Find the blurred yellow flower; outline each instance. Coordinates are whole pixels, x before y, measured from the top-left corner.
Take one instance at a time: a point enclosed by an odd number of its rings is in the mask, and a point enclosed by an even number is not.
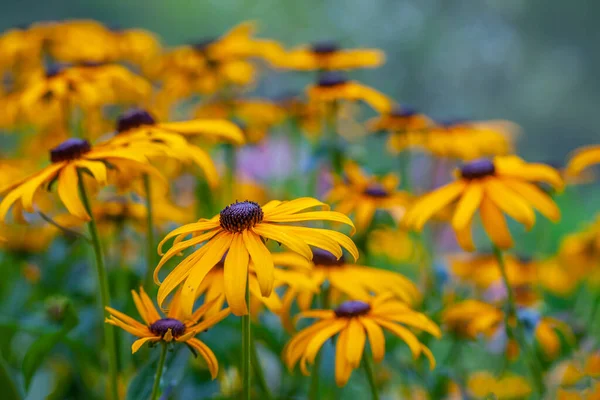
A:
[[[342,49],[336,42],[319,42],[306,46],[302,46],[280,54],[274,61],[274,66],[280,68],[298,70],[348,70],[362,68],[374,68],[383,64],[385,60],[385,55],[382,51],[375,49]]]
[[[424,257],[424,250],[422,244],[417,240],[412,238],[410,234],[404,230],[396,228],[383,228],[371,231],[368,238],[368,246],[369,252],[378,255],[382,255],[397,263],[415,263]]]
[[[567,165],[566,170],[566,176],[576,176],[580,175],[583,170],[593,165],[600,163],[600,145],[591,145],[593,146],[588,146],[578,149],[571,157]]]
[[[492,284],[501,282],[502,277],[498,262],[493,254],[460,254],[448,256],[448,259],[451,271],[458,279],[468,282],[472,282],[476,287],[484,290],[489,288]],[[538,276],[538,264],[532,260],[511,255],[505,255],[505,266],[509,283],[513,286],[517,286],[530,285],[537,282]]]
[[[12,224],[10,225],[0,224],[0,236],[3,240],[0,243],[0,248],[6,251],[15,253],[32,254],[40,253],[46,251],[52,242],[60,233],[59,229],[49,224],[39,225],[32,225]]]
[[[470,299],[449,306],[443,311],[442,318],[442,322],[448,330],[459,336],[475,339],[478,335],[482,334],[488,337],[492,336],[497,330],[504,320],[504,316],[503,312],[493,305],[481,301]]]
[[[561,190],[564,184],[557,170],[542,164],[528,163],[515,156],[496,157],[492,160],[480,159],[462,165],[457,172],[457,180],[435,190],[421,198],[408,210],[403,221],[405,226],[420,231],[430,218],[450,204],[456,204],[452,220],[452,227],[456,234],[458,242],[462,248],[468,251],[475,251],[471,229],[473,215],[479,211],[484,228],[488,236],[495,245],[502,249],[508,249],[514,245],[503,212],[530,229],[535,223],[534,208],[553,222],[560,220],[560,210],[551,198],[535,184],[543,182]]]
[[[532,391],[527,379],[517,375],[505,375],[499,378],[488,372],[482,371],[472,374],[468,379],[467,386],[470,393],[478,399],[487,399],[490,395],[499,400],[519,399],[528,398]]]
[[[391,132],[387,144],[389,150],[396,154],[406,150],[415,149],[424,149],[426,145],[428,129],[433,126],[433,121],[428,117],[409,107],[395,105],[387,112],[366,122],[369,132]]]

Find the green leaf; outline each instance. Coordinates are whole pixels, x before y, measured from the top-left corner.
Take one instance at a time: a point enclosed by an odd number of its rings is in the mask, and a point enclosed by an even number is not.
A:
[[[72,304],[67,300],[65,300],[64,307],[64,315],[62,319],[62,327],[57,331],[40,336],[29,348],[23,360],[22,369],[25,382],[25,387],[28,388],[35,373],[51,350],[78,324],[79,320]]]
[[[17,385],[12,375],[9,370],[9,368],[4,359],[0,354],[0,388],[2,388],[2,398],[8,400],[18,400],[23,399]]]

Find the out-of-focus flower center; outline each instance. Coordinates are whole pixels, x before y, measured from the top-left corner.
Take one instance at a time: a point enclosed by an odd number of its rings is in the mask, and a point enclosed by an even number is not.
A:
[[[388,191],[381,185],[377,184],[374,184],[370,185],[365,189],[363,193],[368,196],[377,198],[381,198],[388,197],[389,195]]]
[[[186,329],[185,324],[180,321],[176,319],[170,318],[163,318],[151,324],[149,328],[152,333],[162,338],[168,332],[169,328],[173,337],[178,337],[184,334]]]
[[[311,47],[312,52],[316,54],[321,55],[331,54],[337,52],[340,48],[338,44],[338,43],[331,41],[323,41],[321,42],[317,42],[312,44]]]
[[[65,68],[61,65],[56,64],[50,66],[46,68],[45,74],[46,78],[52,78],[62,73]]]
[[[354,317],[366,314],[371,310],[371,306],[367,303],[362,301],[355,300],[351,300],[343,303],[337,308],[334,310],[336,317],[345,317],[347,318]]]
[[[89,142],[84,139],[75,138],[71,138],[66,140],[54,148],[50,150],[50,158],[53,163],[65,161],[74,160],[80,158],[83,154],[87,153],[91,150],[91,146]]]
[[[211,38],[206,38],[196,42],[191,45],[195,50],[202,52],[206,50],[208,46],[216,42],[217,39],[213,37],[209,37]]]
[[[139,108],[134,108],[129,110],[128,110],[119,116],[117,120],[117,132],[120,133],[146,125],[151,125],[155,124],[155,120],[149,112],[143,109]]]
[[[438,125],[447,129],[451,129],[459,126],[467,124],[467,120],[459,118],[454,118],[456,119],[449,119],[437,121]]]
[[[337,72],[334,71],[330,72],[326,72],[322,74],[319,78],[317,85],[320,87],[331,87],[340,86],[348,82],[348,80],[344,74]]]
[[[264,214],[262,209],[258,203],[246,200],[246,201],[234,203],[224,208],[220,213],[220,226],[224,229],[232,233],[239,233],[252,227],[263,220]]]
[[[411,117],[418,114],[416,110],[414,108],[406,106],[395,106],[391,111],[389,115],[394,118],[398,118],[398,119]]]
[[[313,258],[312,260],[315,265],[329,267],[340,266],[344,264],[345,260],[343,255],[338,259],[331,253],[325,250],[317,248],[312,249],[313,254]]]
[[[494,164],[491,160],[485,159],[480,159],[467,163],[460,167],[461,177],[465,179],[476,179],[485,177],[493,175],[495,172],[495,168]]]

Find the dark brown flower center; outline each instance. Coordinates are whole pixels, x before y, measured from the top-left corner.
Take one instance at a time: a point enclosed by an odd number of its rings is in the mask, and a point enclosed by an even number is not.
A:
[[[321,42],[317,42],[312,44],[311,47],[312,52],[319,55],[331,54],[337,52],[340,48],[339,44],[333,41],[323,41]]]
[[[362,301],[355,300],[351,300],[343,303],[337,308],[334,310],[336,317],[342,317],[349,318],[358,316],[366,314],[371,310],[371,306],[367,303]]]
[[[407,106],[395,106],[391,111],[389,115],[394,118],[398,118],[398,119],[411,117],[416,115],[419,113],[414,108]]]
[[[53,163],[72,160],[80,158],[83,154],[87,153],[91,150],[91,146],[89,142],[84,139],[75,138],[71,138],[66,140],[54,148],[50,150],[50,158]]]
[[[378,184],[372,184],[365,189],[363,193],[368,196],[377,198],[381,198],[388,197],[389,195],[388,191],[382,186]]]
[[[117,132],[120,133],[146,125],[152,125],[156,123],[155,119],[152,116],[149,112],[143,109],[139,108],[135,108],[128,110],[118,117],[117,122]]]
[[[317,248],[312,249],[313,254],[313,258],[312,260],[315,265],[330,267],[340,266],[344,264],[345,260],[343,255],[338,259],[331,253],[325,250]]]
[[[258,203],[246,200],[246,201],[234,203],[224,208],[220,213],[220,226],[224,229],[232,233],[239,233],[252,227],[263,220],[264,214],[261,207]]]
[[[209,38],[205,38],[200,40],[196,42],[191,45],[194,49],[201,52],[205,51],[208,47],[209,46],[217,41],[217,38],[211,37]]]
[[[491,160],[485,159],[480,159],[469,162],[460,167],[461,177],[465,179],[476,179],[485,177],[493,175],[495,172],[495,168],[494,164]]]
[[[317,85],[320,87],[333,87],[340,86],[348,82],[347,78],[344,74],[334,71],[326,72],[321,74],[318,81]]]
[[[170,318],[163,318],[151,324],[149,328],[152,333],[161,337],[162,338],[167,333],[170,328],[172,334],[176,338],[184,334],[186,329],[185,324],[180,321],[176,319]]]
[[[60,74],[64,71],[65,67],[64,65],[56,64],[47,67],[45,73],[46,78],[52,78],[59,75]]]

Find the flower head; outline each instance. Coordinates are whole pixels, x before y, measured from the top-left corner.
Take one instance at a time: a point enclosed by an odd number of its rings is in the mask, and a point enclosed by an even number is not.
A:
[[[575,176],[580,175],[583,170],[593,165],[600,163],[600,145],[595,145],[591,146],[587,146],[577,150],[571,157],[569,161],[567,166],[566,171],[567,176]]]
[[[381,295],[368,301],[350,300],[343,303],[333,310],[314,310],[301,313],[298,318],[315,318],[319,321],[297,333],[285,347],[283,357],[288,368],[292,369],[296,363],[300,362],[301,371],[308,376],[307,364],[314,363],[318,351],[329,338],[339,334],[336,344],[335,369],[335,378],[337,386],[345,386],[353,370],[360,365],[367,338],[376,363],[382,362],[385,354],[385,339],[382,328],[388,330],[407,344],[415,358],[422,354],[428,357],[432,370],[436,365],[432,354],[407,327],[424,331],[439,338],[441,333],[438,327],[424,315],[413,310],[404,303],[394,300],[393,296]]]
[[[244,315],[248,313],[245,299],[246,283],[249,269],[255,271],[262,296],[270,296],[274,285],[274,262],[263,240],[271,239],[310,260],[313,256],[310,246],[326,249],[338,258],[342,256],[342,246],[356,259],[358,252],[352,240],[344,234],[330,230],[289,225],[290,222],[319,221],[341,222],[353,227],[351,220],[341,213],[329,211],[304,211],[311,208],[329,206],[313,198],[300,198],[292,201],[272,201],[263,206],[251,201],[236,202],[226,207],[217,215],[210,219],[201,219],[197,222],[178,228],[167,235],[159,245],[159,251],[166,241],[173,237],[177,238],[172,247],[163,256],[154,273],[155,281],[160,284],[158,273],[168,260],[187,248],[202,244],[204,245],[187,257],[166,277],[159,290],[158,299],[160,305],[169,293],[183,283],[182,298],[181,302],[184,312],[190,313],[198,288],[208,273],[222,258],[226,253],[224,267],[225,295],[233,313],[237,315]],[[188,234],[194,234],[190,240],[183,240]]]
[[[145,343],[172,342],[185,343],[200,354],[207,362],[212,378],[216,378],[218,370],[218,364],[215,356],[208,346],[198,339],[195,336],[213,326],[228,316],[230,312],[229,309],[224,309],[209,317],[204,318],[206,310],[212,305],[208,303],[199,308],[188,318],[182,318],[179,307],[179,293],[176,294],[171,303],[170,308],[166,316],[162,317],[144,290],[140,287],[139,294],[132,290],[132,296],[139,314],[143,321],[142,323],[117,310],[107,306],[106,311],[110,314],[105,322],[118,327],[139,338],[132,345],[132,353],[137,352]]]
[[[301,70],[348,70],[362,68],[372,68],[377,67],[383,64],[385,60],[385,56],[382,51],[375,49],[342,49],[337,42],[330,41],[314,42],[309,45],[296,48],[281,54],[274,63],[276,67],[288,69]]]
[[[367,121],[367,128],[372,132],[390,132],[388,143],[388,149],[395,153],[399,153],[408,149],[424,149],[427,142],[427,135],[428,131],[434,124],[432,120],[423,114],[410,107],[395,105],[389,111],[377,117]]]
[[[535,224],[535,209],[554,222],[560,219],[560,211],[552,199],[535,184],[545,182],[560,190],[563,186],[563,182],[558,172],[544,164],[529,164],[515,156],[506,156],[472,161],[459,168],[455,181],[435,190],[421,198],[408,210],[403,221],[406,226],[420,231],[429,219],[449,205],[455,205],[452,221],[452,225],[460,245],[464,249],[472,252],[475,248],[471,232],[471,225],[474,214],[479,211],[484,229],[494,244],[503,249],[511,248],[513,243],[503,212],[528,228]]]

